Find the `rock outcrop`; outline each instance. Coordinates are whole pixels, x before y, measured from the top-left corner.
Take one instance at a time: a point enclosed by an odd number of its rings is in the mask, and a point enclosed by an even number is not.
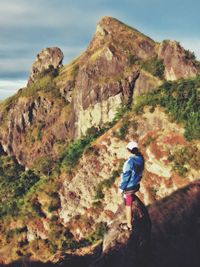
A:
[[[174,41],[163,41],[159,46],[158,57],[163,60],[163,61],[165,68],[165,76],[166,80],[173,80],[171,81],[177,80],[181,78],[189,78],[194,77],[197,75],[198,71],[197,67],[194,62],[194,61],[191,57],[192,54],[188,51],[185,50],[178,42]]]
[[[29,85],[34,82],[38,75],[47,70],[50,68],[54,68],[56,70],[62,66],[62,62],[64,57],[63,52],[57,47],[52,47],[43,49],[42,50],[40,53],[39,52],[36,59],[32,66],[32,68],[30,76],[28,81],[28,85]]]
[[[101,128],[107,123],[112,121],[122,104],[130,105],[135,97],[143,93],[150,91],[161,84],[163,80],[144,70],[143,65],[146,61],[150,62],[159,58],[163,63],[165,68],[164,73],[167,80],[192,77],[196,75],[198,71],[194,61],[189,55],[177,42],[165,41],[159,44],[135,29],[111,17],[104,17],[98,22],[96,31],[86,51],[69,65],[63,67],[50,82],[42,80],[40,85],[40,78],[52,74],[62,65],[63,55],[62,51],[55,47],[43,49],[38,55],[33,65],[27,88],[20,90],[16,96],[5,105],[0,106],[0,118],[2,129],[0,136],[0,142],[7,152],[16,156],[18,161],[25,165],[39,157],[52,154],[51,158],[56,158],[55,151],[51,152],[56,142],[64,142],[79,138],[86,133],[92,127]],[[30,97],[30,90],[34,94]],[[41,149],[41,141],[44,144]]]
[[[132,232],[120,230],[119,224],[125,221],[125,212],[124,205],[120,206],[117,212],[113,221],[109,226],[108,233],[105,235],[103,243],[102,254],[99,258],[90,265],[92,267],[104,267],[108,266],[113,267],[123,267],[125,266],[132,267],[130,266],[139,267],[145,266],[149,259],[150,251],[150,244],[151,224],[148,212],[143,203],[138,199],[140,198],[135,197],[132,210],[133,214],[133,219],[132,223],[133,227],[133,231]]]
[[[3,149],[10,155],[14,155],[19,163],[28,167],[30,167],[32,162],[37,158],[41,156],[47,155],[53,155],[52,151],[54,143],[56,139],[65,139],[67,134],[67,130],[66,123],[61,119],[63,111],[59,102],[57,103],[53,99],[43,95],[39,95],[36,97],[29,97],[31,98],[23,97],[19,97],[17,101],[13,107],[9,111],[7,115],[7,124],[5,128],[3,126],[0,135],[0,137]],[[42,147],[40,144],[41,140],[43,143]],[[3,124],[3,118],[0,118],[1,119]],[[42,133],[46,132],[46,134]]]
[[[156,56],[156,45],[153,40],[130,27],[111,17],[103,17],[97,25],[96,32],[86,51],[79,60],[79,69],[76,76],[74,91],[74,96],[72,102],[73,110],[70,121],[73,128],[73,136],[78,137],[86,133],[87,129],[93,126],[100,127],[107,122],[111,122],[122,103],[132,103],[134,87],[140,73],[139,66],[134,64],[130,59],[146,60]],[[153,88],[152,83],[146,83],[142,85],[148,90]]]
[[[121,199],[117,189],[121,164],[128,155],[126,148],[127,141],[133,139],[137,141],[146,161],[144,178],[141,183],[141,189],[138,195],[147,206],[198,178],[197,160],[199,153],[197,140],[191,145],[184,137],[184,127],[170,120],[164,109],[156,105],[144,107],[143,114],[128,112],[121,120],[110,124],[124,104],[130,107],[135,97],[150,91],[164,82],[164,77],[157,75],[154,68],[161,65],[166,81],[192,77],[198,74],[195,60],[178,43],[169,41],[159,44],[136,30],[111,17],[104,17],[98,24],[93,38],[86,51],[71,63],[59,69],[62,63],[63,55],[59,48],[50,48],[42,50],[34,64],[28,86],[18,91],[18,93],[0,104],[0,154],[7,152],[9,156],[14,156],[24,167],[33,169],[41,175],[41,180],[35,186],[40,192],[35,194],[34,190],[26,197],[24,210],[30,217],[25,216],[24,222],[16,223],[12,233],[13,239],[8,235],[0,241],[2,262],[8,263],[28,254],[32,261],[40,260],[45,263],[48,259],[55,263],[62,258],[62,251],[74,267],[72,258],[87,267],[92,261],[94,266],[124,266],[125,255],[129,255],[129,263],[139,267],[143,265],[142,258],[146,253],[149,241],[150,222],[138,198],[134,206],[134,224],[136,228],[132,235],[119,231],[118,226],[124,215],[122,211],[116,212]],[[85,150],[85,139],[69,148],[70,142],[99,129],[109,127],[113,127],[102,136],[94,141],[89,148]],[[96,231],[102,222],[109,225],[109,230],[105,237],[100,258],[93,262],[96,257]],[[192,155],[196,158],[184,165],[181,160],[184,153],[188,158]],[[11,221],[1,224],[1,230],[4,234],[9,226],[13,225]],[[34,207],[36,210],[30,212],[25,209]],[[183,178],[180,170],[187,175]],[[87,253],[93,254],[92,259]],[[39,218],[34,218],[35,212]],[[23,201],[18,203],[24,206]],[[84,153],[80,159],[83,148]],[[26,202],[31,204],[26,207]],[[75,165],[74,169],[68,169]]]
[[[141,69],[138,79],[136,81],[133,94],[133,100],[137,98],[136,97],[140,95],[148,92],[152,90],[152,88],[156,88],[163,83],[162,82],[159,78],[158,78],[154,76],[149,73],[142,70]]]

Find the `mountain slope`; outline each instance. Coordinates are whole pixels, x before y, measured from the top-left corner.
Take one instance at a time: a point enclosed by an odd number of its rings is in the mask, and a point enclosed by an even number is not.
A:
[[[19,90],[17,94],[0,105],[0,122],[1,128],[0,141],[5,151],[16,156],[17,160],[27,167],[31,167],[36,159],[48,156],[53,160],[59,158],[59,144],[68,142],[83,135],[93,126],[98,128],[113,120],[118,108],[124,103],[130,104],[135,96],[153,89],[162,83],[164,77],[168,79],[171,72],[174,79],[194,77],[198,72],[198,65],[194,58],[176,42],[166,41],[160,44],[130,27],[113,18],[105,17],[97,25],[97,30],[87,49],[82,55],[67,66],[61,67],[63,56],[61,50],[54,48],[43,49],[38,55],[33,67],[29,80],[33,79],[26,88]],[[170,54],[173,61],[168,58]]]
[[[199,63],[176,42],[166,41],[160,44],[130,27],[113,18],[105,17],[97,24],[97,30],[86,51],[67,66],[62,66],[62,54],[58,48],[49,48],[41,52],[33,65],[32,73],[27,87],[19,90],[17,94],[0,104],[0,151],[5,154],[9,164],[11,155],[18,169],[23,170],[19,174],[26,183],[26,189],[20,198],[10,198],[14,212],[5,209],[1,219],[1,239],[0,258],[3,263],[8,263],[26,256],[31,260],[58,262],[64,256],[72,253],[76,256],[87,255],[101,242],[107,225],[111,223],[122,200],[117,190],[122,164],[128,155],[125,146],[130,139],[137,140],[146,162],[139,196],[147,206],[169,195],[175,190],[197,180],[200,167],[198,160],[200,151],[199,140],[199,112],[198,108],[200,80],[196,75],[199,71]],[[32,168],[37,179],[29,183],[25,172]],[[1,183],[3,189],[13,192],[12,184]],[[189,78],[185,80],[171,81],[166,82],[164,79],[176,80],[180,78]],[[171,53],[173,60],[168,58]]]

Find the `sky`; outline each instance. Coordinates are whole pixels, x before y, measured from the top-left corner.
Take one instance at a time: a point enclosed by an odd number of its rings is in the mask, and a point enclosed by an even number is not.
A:
[[[25,86],[33,63],[37,54],[43,48],[56,46],[60,47],[64,54],[64,64],[68,63],[86,49],[96,29],[97,22],[104,16],[111,16],[137,29],[143,33],[149,36],[156,41],[161,41],[165,39],[170,39],[179,41],[185,48],[195,52],[196,57],[200,60],[200,17],[199,13],[200,7],[200,1],[198,0],[126,0],[22,0],[0,0],[0,101],[13,94],[20,88]]]

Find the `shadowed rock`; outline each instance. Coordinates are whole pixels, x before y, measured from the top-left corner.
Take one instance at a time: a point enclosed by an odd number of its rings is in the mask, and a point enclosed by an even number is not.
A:
[[[175,192],[168,197],[165,198],[152,205],[149,209],[149,213],[152,223],[152,233],[151,237],[152,241],[152,257],[150,266],[155,267],[198,267],[200,262],[199,252],[200,250],[200,180],[199,180]]]
[[[132,223],[133,227],[133,231],[132,232],[121,230],[119,226],[121,222],[124,222],[125,220],[124,206],[122,204],[119,208],[116,214],[115,220],[109,225],[109,230],[104,239],[103,243],[102,254],[99,259],[98,259],[89,266],[94,267],[105,267],[107,266],[112,267],[135,266],[145,266],[148,256],[150,249],[150,240],[151,224],[149,216],[147,210],[144,205],[139,199],[136,196],[133,206],[133,219]]]
[[[66,255],[65,260],[59,263],[23,262],[17,262],[7,265],[0,265],[0,267],[15,267],[21,266],[42,267],[46,266],[51,267],[55,266],[72,267],[76,266],[83,267],[122,267],[126,266],[131,267],[141,267],[145,266],[152,267],[199,267],[200,231],[200,181],[197,181],[177,191],[168,197],[161,200],[149,207],[148,212],[140,200],[136,197],[133,207],[133,225],[134,229],[132,233],[119,230],[119,224],[125,220],[124,207],[120,206],[116,214],[115,219],[109,226],[109,229],[104,238],[102,249],[99,247],[93,254],[80,256],[76,256]],[[150,242],[150,230],[151,232],[151,245]],[[149,218],[150,214],[151,222]],[[101,253],[99,257],[97,255]],[[152,232],[151,230],[152,223]]]

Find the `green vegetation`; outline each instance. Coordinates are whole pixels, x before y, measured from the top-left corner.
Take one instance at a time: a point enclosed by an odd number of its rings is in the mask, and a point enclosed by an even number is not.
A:
[[[185,80],[181,80],[174,82],[166,82],[155,90],[147,94],[138,97],[135,105],[133,109],[137,114],[143,111],[144,106],[149,105],[153,107],[160,105],[160,106],[164,107],[171,117],[171,119],[179,123],[183,123],[185,127],[185,137],[189,140],[196,139],[200,139],[200,111],[199,107],[200,95],[200,76],[195,77],[197,78]]]
[[[79,70],[79,65],[77,64],[75,64],[72,69],[71,75],[72,74],[74,78],[75,79],[78,74]]]
[[[50,195],[52,199],[51,198],[51,202],[48,208],[48,211],[51,212],[58,210],[61,206],[60,198],[58,193],[56,192],[50,192]]]
[[[0,196],[1,200],[0,207],[0,217],[1,217],[7,214],[16,215],[18,214],[20,201],[32,187],[32,186],[39,181],[39,177],[31,170],[25,171],[23,167],[17,163],[15,159],[4,154],[0,156]]]
[[[62,154],[60,158],[61,166],[63,168],[67,170],[68,170],[74,167],[77,163],[83,153],[90,145],[93,139],[93,136],[86,136],[82,138],[71,143]]]
[[[132,54],[128,56],[128,65],[129,67],[135,64],[138,64],[139,62],[139,60],[137,56],[133,54]]]
[[[89,149],[92,142],[108,130],[123,116],[130,110],[127,106],[123,105],[122,106],[118,111],[115,116],[114,120],[112,122],[105,124],[100,128],[94,127],[94,126],[87,130],[87,131],[86,135],[79,139],[69,144],[63,151],[58,163],[61,167],[62,169],[69,170],[75,166],[78,162],[78,161],[84,152]],[[123,128],[121,131],[122,136],[128,129],[127,125],[124,130]]]
[[[78,162],[84,151],[86,151],[90,146],[92,142],[93,141],[98,137],[104,133],[104,132],[111,126],[107,125],[101,128],[92,127],[89,129],[88,130],[85,136],[84,136],[80,139],[76,140],[68,145],[66,149],[63,152],[59,160],[59,165],[60,163],[61,167],[68,170],[74,167]]]
[[[45,214],[42,210],[41,202],[40,204],[37,199],[33,199],[35,200],[31,202],[31,208],[34,212],[37,217],[44,218],[47,216]]]
[[[154,76],[155,76],[161,79],[164,79],[164,72],[165,68],[162,60],[157,57],[154,57],[150,59],[146,60],[139,59],[136,55],[132,55],[132,54],[128,56],[128,65],[129,67],[135,64],[139,65],[141,68],[150,73]]]
[[[98,199],[96,200],[104,198],[104,196],[103,189],[108,188],[109,188],[113,185],[117,178],[118,176],[119,178],[120,173],[117,171],[113,171],[112,176],[107,179],[104,180],[98,184],[96,191],[95,199]]]
[[[146,147],[152,143],[154,140],[155,142],[156,137],[148,136],[146,140],[143,144],[144,147]]]
[[[153,58],[145,61],[142,61],[140,64],[143,69],[155,76],[161,78],[159,79],[164,79],[164,68],[165,70],[164,66],[163,61],[159,59],[156,57]]]
[[[38,157],[34,162],[34,169],[37,174],[38,172],[38,175],[44,175],[49,176],[51,173],[54,166],[53,165],[53,161],[50,159],[46,157],[48,156],[41,156],[43,157]]]
[[[40,91],[47,92],[45,93],[50,93],[53,97],[57,98],[61,98],[60,92],[56,85],[56,84],[52,76],[51,75],[47,75],[39,78],[33,83],[29,85],[25,88],[19,93],[19,96],[31,97],[35,95]]]
[[[119,165],[119,166],[118,170],[114,170],[112,173],[112,174],[109,178],[104,180],[97,185],[95,197],[96,200],[99,200],[104,198],[104,195],[103,190],[106,189],[110,188],[115,182],[116,180],[120,175],[124,161],[125,160],[122,160]]]
[[[21,89],[14,95],[8,98],[0,103],[2,105],[4,114],[3,118],[6,119],[6,116],[9,110],[13,107],[14,107],[19,97],[31,97],[36,96],[38,92],[43,91],[41,92],[49,93],[54,99],[56,98],[64,102],[64,100],[61,95],[60,91],[56,84],[55,79],[55,78],[58,74],[58,71],[51,65],[50,64],[49,69],[45,70],[37,76],[37,78],[34,82],[34,83],[27,85],[27,87]]]
[[[70,249],[74,250],[77,249],[91,245],[101,240],[103,240],[102,239],[104,235],[107,231],[107,227],[106,223],[102,222],[98,224],[97,223],[95,231],[90,235],[88,237],[84,238],[83,239],[79,241],[73,240],[73,238],[71,238],[63,242],[63,249]]]
[[[191,50],[185,50],[185,57],[187,60],[191,60],[195,61],[196,59],[195,53],[190,51]]]
[[[40,79],[46,76],[48,76],[53,79],[58,76],[59,72],[59,70],[54,68],[54,67],[53,65],[49,65],[48,68],[49,69],[45,69],[40,73],[39,74],[37,77],[37,79]]]
[[[39,123],[38,126],[37,139],[38,140],[40,140],[41,142],[42,138],[42,130],[45,126],[45,124],[43,123]]]
[[[128,113],[131,109],[131,106],[130,105],[126,103],[122,103],[121,107],[118,109],[113,120],[110,124],[110,128],[111,127],[117,123],[121,118],[128,114]]]
[[[128,132],[129,126],[129,122],[128,118],[125,117],[122,121],[122,125],[117,131],[113,132],[113,136],[114,136],[122,140],[124,140]]]
[[[185,177],[185,176],[187,173],[189,168],[192,168],[196,170],[200,170],[200,160],[199,162],[200,155],[200,151],[196,146],[192,145],[184,147],[175,150],[172,154],[172,151],[169,155],[168,160],[172,162],[173,162],[173,169],[181,176]]]

